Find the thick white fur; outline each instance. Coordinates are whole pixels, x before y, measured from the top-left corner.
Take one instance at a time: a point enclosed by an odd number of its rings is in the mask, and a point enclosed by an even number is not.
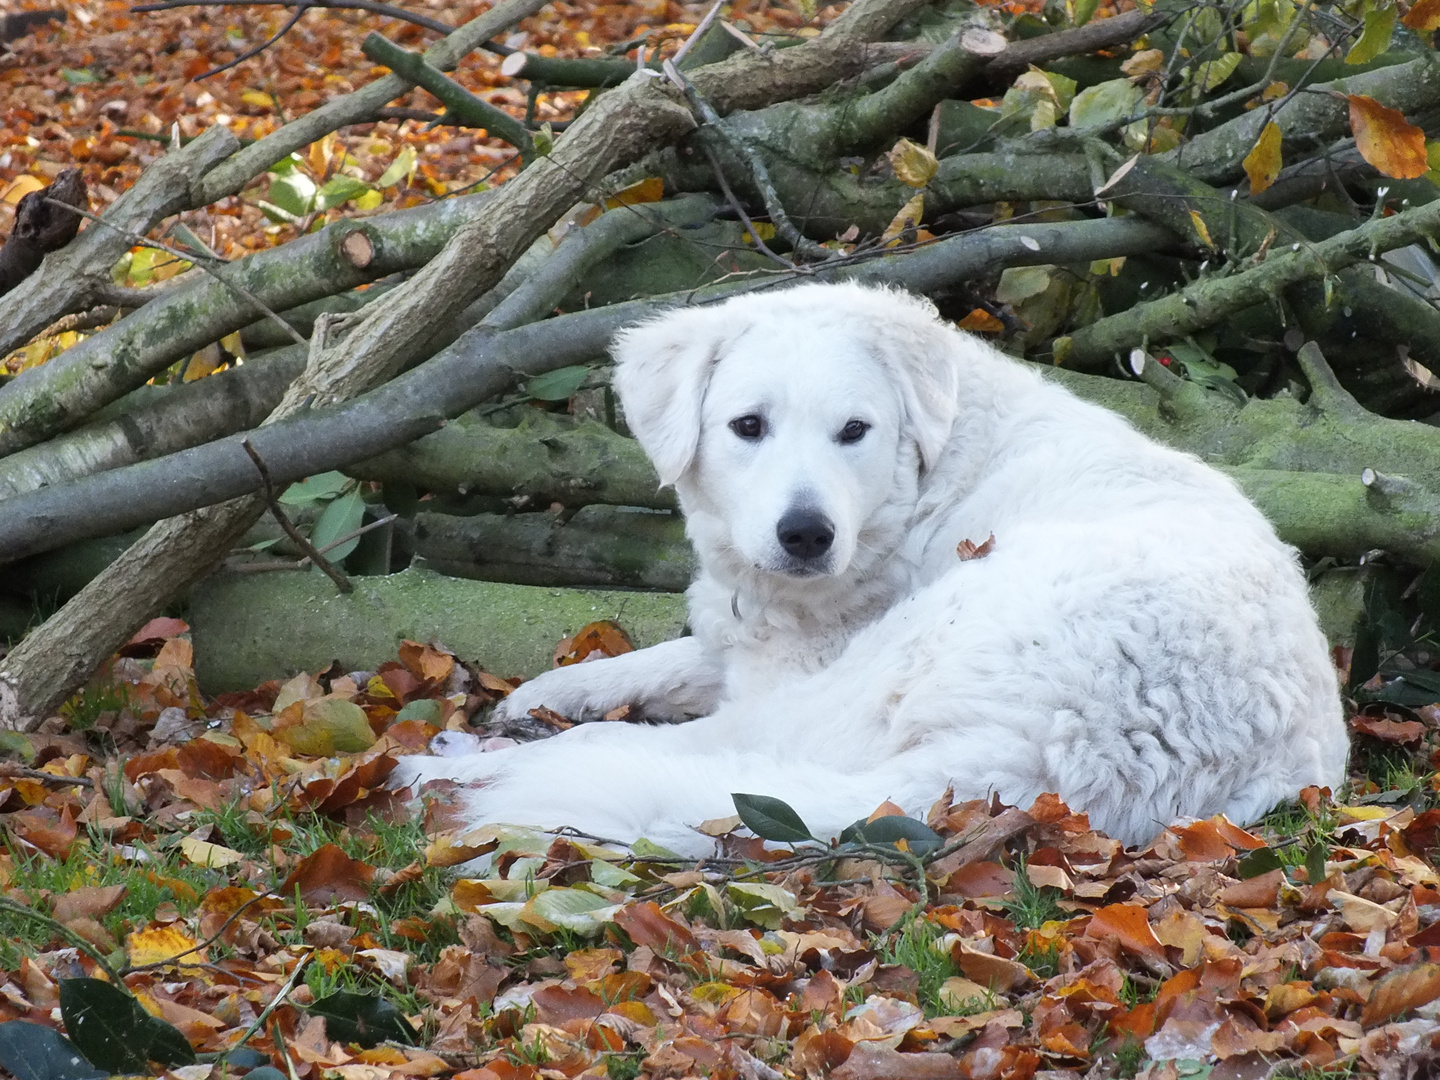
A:
[[[1340,784],[1347,751],[1335,675],[1294,554],[1229,480],[1196,460],[1147,440],[1114,415],[1080,400],[975,338],[941,323],[923,299],[850,285],[811,285],[668,315],[619,336],[615,381],[631,428],[680,499],[702,570],[688,593],[693,636],[627,655],[552,671],[521,687],[500,708],[513,717],[541,704],[586,719],[630,702],[652,716],[702,718],[674,725],[586,724],[540,743],[472,756],[404,759],[400,781],[446,777],[478,784],[466,797],[472,820],[567,826],[626,841],[643,835],[681,852],[704,853],[711,843],[690,826],[732,812],[732,791],[783,797],[825,838],[888,799],[919,813],[950,784],[961,799],[996,794],[1019,805],[1052,791],[1116,838],[1142,843],[1175,818],[1223,813],[1245,823],[1307,784]],[[776,537],[777,520],[798,504],[826,513],[837,529],[825,574],[798,575]],[[742,440],[727,425],[744,414],[764,418],[763,438]],[[955,547],[994,534],[993,554],[962,563]],[[871,425],[862,440],[846,446],[836,436],[852,418]]]

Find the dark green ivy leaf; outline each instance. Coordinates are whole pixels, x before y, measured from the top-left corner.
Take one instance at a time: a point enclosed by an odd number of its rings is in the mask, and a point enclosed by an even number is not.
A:
[[[148,1013],[134,996],[109,982],[90,978],[61,980],[59,987],[61,1015],[70,1038],[89,1061],[110,1073],[149,1073],[149,1061],[169,1066],[196,1063],[196,1056],[186,1037],[172,1025]]]
[[[325,1018],[327,1037],[340,1042],[357,1044],[366,1049],[388,1040],[414,1045],[416,1035],[402,1012],[392,1003],[379,996],[349,992],[337,992],[314,1002],[307,1011]]]
[[[1238,875],[1243,879],[1253,878],[1280,868],[1283,864],[1278,854],[1271,847],[1255,849],[1242,857],[1237,862]]]
[[[737,813],[746,827],[763,839],[781,842],[793,843],[815,839],[798,814],[784,801],[770,796],[734,793],[732,799]]]
[[[0,1067],[18,1080],[92,1080],[108,1075],[91,1064],[71,1041],[53,1028],[23,1020],[0,1023]]]

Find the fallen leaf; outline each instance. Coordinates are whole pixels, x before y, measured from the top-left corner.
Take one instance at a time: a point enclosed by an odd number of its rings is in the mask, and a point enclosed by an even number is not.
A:
[[[304,902],[322,904],[338,900],[362,900],[368,897],[376,869],[363,861],[352,859],[333,843],[327,843],[298,863],[277,890],[280,896],[290,898],[298,893]]]

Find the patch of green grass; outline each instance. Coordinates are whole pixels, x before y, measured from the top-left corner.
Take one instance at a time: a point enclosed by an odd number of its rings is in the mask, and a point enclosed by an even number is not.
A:
[[[1149,1060],[1143,1044],[1133,1036],[1127,1036],[1109,1055],[1115,1066],[1115,1076],[1121,1080],[1132,1080]]]
[[[99,919],[102,925],[120,943],[126,934],[151,922],[160,904],[172,903],[182,916],[190,914],[209,891],[227,883],[221,872],[198,867],[183,859],[176,847],[151,848],[136,844],[137,858],[129,861],[116,852],[108,835],[84,833],[65,859],[57,859],[23,848],[11,840],[6,843],[14,865],[10,888],[35,899],[47,893],[56,897],[83,887],[121,885],[126,889],[116,907]],[[0,961],[14,967],[23,955],[32,955],[49,944],[50,934],[38,920],[15,913],[0,911]],[[38,914],[49,915],[47,907],[36,905]]]
[[[954,964],[949,949],[935,947],[946,932],[943,928],[925,918],[912,918],[906,922],[900,930],[886,935],[875,943],[882,963],[901,965],[915,972],[919,980],[917,999],[927,1016],[948,1014],[953,1010],[940,999],[940,990],[947,979],[961,974]]]
[[[101,715],[105,713],[117,713],[131,704],[130,685],[120,681],[102,681],[81,689],[59,708],[59,712],[72,730],[82,732],[93,728]]]
[[[606,1074],[609,1080],[635,1080],[641,1073],[645,1051],[641,1050],[625,1053],[612,1053],[605,1056]]]
[[[1043,981],[1058,974],[1059,952],[1058,942],[1042,948],[1028,941],[1016,958],[1029,969],[1039,981]]]
[[[1127,1008],[1132,1009],[1138,1005],[1154,1001],[1158,995],[1160,985],[1158,981],[1151,982],[1147,985],[1143,983],[1137,984],[1128,973],[1122,973],[1122,984],[1118,997]]]
[[[1025,861],[1021,858],[1013,868],[1014,878],[1013,891],[1015,899],[1003,901],[1001,905],[1017,928],[1023,930],[1039,929],[1047,922],[1064,920],[1067,916],[1057,902],[1062,894],[1059,890],[1034,885],[1028,877]]]

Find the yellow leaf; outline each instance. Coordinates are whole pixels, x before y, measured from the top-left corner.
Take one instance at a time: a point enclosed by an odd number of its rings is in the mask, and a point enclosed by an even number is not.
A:
[[[311,172],[317,177],[322,177],[326,175],[338,141],[336,135],[332,132],[326,135],[321,139],[310,145],[307,154],[308,162]]]
[[[1440,0],[1418,0],[1410,9],[1401,21],[1410,29],[1422,32],[1433,31],[1440,28]]]
[[[133,932],[127,936],[127,952],[130,965],[136,967],[168,962],[185,953],[180,962],[187,964],[199,964],[205,962],[205,951],[197,948],[198,942],[175,926],[171,925]]]
[[[1276,81],[1270,83],[1264,90],[1261,95],[1261,101],[1267,103],[1273,101],[1278,100],[1288,94],[1290,90],[1288,83],[1281,81]]]
[[[902,137],[890,152],[888,157],[896,177],[912,188],[924,188],[935,175],[939,168],[937,158],[928,148]]]
[[[1366,9],[1362,34],[1345,58],[1346,64],[1355,65],[1366,63],[1382,53],[1389,47],[1397,16],[1395,5],[1393,3],[1383,6],[1376,4]]]
[[[1147,49],[1138,52],[1133,55],[1121,65],[1121,70],[1125,75],[1134,76],[1147,72],[1158,71],[1164,62],[1164,55],[1161,49]]]
[[[888,246],[899,242],[902,233],[907,229],[917,227],[923,215],[924,199],[923,193],[917,193],[897,213],[882,235],[881,240],[882,246]]]
[[[180,848],[181,852],[190,862],[203,867],[219,868],[236,864],[243,860],[243,855],[234,849],[197,839],[192,836],[187,836],[181,839]]]
[[[662,179],[657,177],[647,177],[606,199],[604,205],[607,210],[623,206],[657,202],[664,197],[664,184]]]
[[[774,238],[777,233],[773,224],[766,222],[752,222],[752,226],[755,234],[763,241],[768,241]],[[753,244],[753,240],[748,231],[744,238],[744,242],[748,244]]]
[[[1197,212],[1192,210],[1190,213],[1192,224],[1200,241],[1204,246],[1213,250],[1215,246],[1207,227],[1201,215]]]
[[[1424,175],[1430,167],[1426,153],[1424,132],[1406,121],[1402,111],[1389,108],[1366,95],[1348,95],[1352,131],[1362,157],[1384,175],[1399,179],[1413,179]]]
[[[219,344],[229,355],[242,358],[246,355],[241,338],[241,332],[237,330],[221,338]]]
[[[32,175],[26,174],[15,177],[0,193],[0,200],[11,205],[17,204],[26,194],[43,189],[46,185],[44,181]]]
[[[184,370],[182,381],[188,383],[210,375],[222,365],[225,359],[223,352],[218,344],[213,343],[193,353]]]
[[[1266,124],[1253,149],[1242,162],[1250,181],[1252,194],[1258,194],[1273,184],[1282,167],[1282,157],[1281,153],[1282,135],[1280,128],[1273,120]]]
[[[252,107],[263,108],[273,108],[275,103],[271,93],[254,90],[247,90],[241,93],[241,102]]]

